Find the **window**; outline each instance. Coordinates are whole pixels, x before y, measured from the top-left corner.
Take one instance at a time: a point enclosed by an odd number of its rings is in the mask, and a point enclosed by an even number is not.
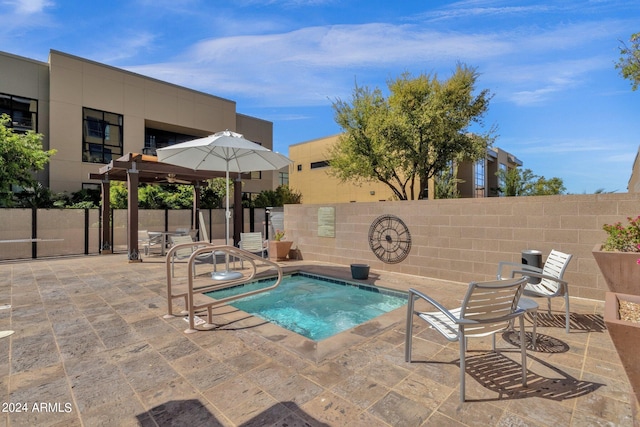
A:
[[[485,159],[483,158],[476,162],[475,169],[475,197],[485,197]]]
[[[500,163],[499,168],[501,172],[498,176],[499,176],[499,179],[498,184],[500,188],[504,190],[506,186],[506,179],[505,179],[508,172],[508,170],[507,165]],[[503,196],[505,195],[503,191],[499,191],[499,196]]]
[[[123,152],[123,116],[118,114],[101,111],[88,108],[83,108],[83,161],[95,163],[108,163],[114,158],[122,157]]]
[[[289,181],[289,176],[288,172],[279,172],[278,177],[278,185],[288,185]]]
[[[261,171],[253,171],[251,172],[250,173],[250,179],[253,180],[260,180],[261,178]]]
[[[156,149],[165,147],[199,138],[199,136],[188,135],[169,131],[156,129],[147,127],[145,130],[145,144],[143,148],[143,154],[156,155]]]
[[[322,168],[330,166],[329,165],[329,161],[325,161],[327,160],[323,161],[313,162],[310,164],[310,169]]]
[[[297,171],[302,171],[302,164],[298,164],[297,167]]]
[[[38,104],[37,100],[0,93],[0,114],[6,113],[11,117],[11,121],[8,126],[13,128],[14,131],[21,133],[27,132],[28,130],[37,131],[37,120]]]

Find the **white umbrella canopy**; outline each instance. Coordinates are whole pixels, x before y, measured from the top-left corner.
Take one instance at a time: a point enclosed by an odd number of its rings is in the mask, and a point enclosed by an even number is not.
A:
[[[206,137],[158,149],[157,153],[159,162],[168,163],[196,170],[224,171],[235,172],[245,172],[269,170],[277,170],[290,164],[291,160],[284,156],[246,139],[241,134],[226,130]]]
[[[229,221],[230,217],[229,202],[229,172],[236,172],[241,173],[245,172],[269,170],[277,170],[289,165],[292,161],[285,156],[270,150],[244,138],[242,134],[227,130],[205,137],[163,148],[157,149],[158,161],[196,170],[226,171],[226,244],[229,245]],[[227,271],[212,275],[215,280],[229,280],[239,276],[228,271],[228,255],[227,258]]]

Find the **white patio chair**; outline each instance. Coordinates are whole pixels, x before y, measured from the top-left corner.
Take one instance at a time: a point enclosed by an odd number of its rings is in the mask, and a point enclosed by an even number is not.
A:
[[[548,304],[548,311],[551,316],[551,298],[558,297],[563,297],[565,302],[565,325],[566,333],[570,332],[570,312],[568,282],[563,279],[564,273],[573,255],[552,250],[546,260],[542,269],[530,265],[503,261],[499,263],[498,267],[497,278],[500,279],[505,276],[503,270],[506,266],[510,268],[509,276],[521,275],[540,279],[539,283],[528,283],[525,288],[524,295],[529,296],[547,298]]]
[[[174,264],[179,261],[188,260],[193,253],[199,246],[197,242],[194,242],[192,238],[188,235],[172,235],[169,236],[172,246],[188,243],[193,244],[190,246],[186,246],[183,248],[178,249],[171,255],[171,273],[172,277],[176,277],[174,273],[175,268]],[[195,268],[197,263],[208,263],[213,262],[213,253],[198,254],[193,265],[193,274],[195,277],[196,273]]]
[[[156,249],[160,250],[162,243],[162,235],[156,235],[151,233],[147,230],[138,230],[138,243],[142,246],[144,254],[148,256],[152,249]]]
[[[411,362],[413,323],[414,315],[428,323],[448,340],[454,342],[459,341],[460,375],[460,401],[465,402],[465,355],[467,347],[467,339],[492,335],[492,350],[496,352],[495,339],[495,334],[509,329],[512,321],[518,318],[520,322],[520,342],[525,344],[524,323],[524,310],[517,307],[528,277],[520,277],[511,279],[486,282],[471,282],[462,302],[462,306],[452,310],[448,310],[435,300],[416,290],[409,288],[405,344],[405,361]],[[423,300],[435,307],[438,311],[434,312],[414,312],[415,300]],[[526,345],[521,345],[522,385],[526,387]]]
[[[239,248],[246,251],[259,255],[264,258],[266,253],[268,249],[265,245],[262,236],[262,232],[249,232],[247,233],[240,233],[241,238],[239,242]]]
[[[261,256],[262,258],[266,258],[266,254],[268,250],[264,243],[261,232],[249,232],[247,233],[240,233],[241,238],[238,244],[239,248],[248,252]],[[243,262],[241,259],[241,266],[243,269]]]

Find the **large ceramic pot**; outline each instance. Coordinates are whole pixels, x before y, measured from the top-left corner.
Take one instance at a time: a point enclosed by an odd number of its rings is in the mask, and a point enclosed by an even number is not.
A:
[[[269,260],[281,261],[286,260],[290,250],[293,243],[292,241],[269,241]]]
[[[601,245],[597,245],[593,250],[592,253],[605,280],[610,291],[625,294],[640,295],[640,266],[636,263],[640,257],[640,253],[634,252],[621,252],[601,251]]]
[[[634,392],[637,401],[640,403],[640,365],[637,354],[640,343],[640,323],[620,319],[620,301],[627,301],[633,303],[640,304],[640,296],[624,294],[612,292],[606,292],[605,299],[605,305],[604,320],[611,338],[613,342]]]

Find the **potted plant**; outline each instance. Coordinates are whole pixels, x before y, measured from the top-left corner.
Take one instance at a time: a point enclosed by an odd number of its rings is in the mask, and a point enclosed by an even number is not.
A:
[[[269,257],[271,260],[280,261],[286,260],[293,242],[291,241],[284,240],[285,236],[285,232],[280,230],[276,230],[272,240],[269,241]]]
[[[612,292],[606,292],[604,319],[607,329],[625,370],[627,376],[637,400],[640,404],[640,365],[638,362],[637,349],[640,344],[640,320],[638,317],[638,309],[640,306],[640,296],[624,294]]]
[[[631,316],[627,313],[639,312],[640,303],[640,240],[640,216],[636,218],[628,217],[628,225],[624,226],[619,222],[612,224],[604,224],[603,229],[608,233],[604,244],[594,247],[593,255],[605,280],[610,292],[606,292],[605,300],[604,319],[607,329],[621,361],[638,402],[640,402],[640,366],[637,362],[637,347],[640,343],[640,323],[637,316]]]
[[[637,265],[640,254],[640,216],[636,218],[628,217],[628,225],[624,226],[619,222],[612,224],[606,224],[602,227],[607,233],[607,238],[604,243],[595,247],[592,252],[601,272],[610,291],[625,294],[640,295],[640,272]]]

